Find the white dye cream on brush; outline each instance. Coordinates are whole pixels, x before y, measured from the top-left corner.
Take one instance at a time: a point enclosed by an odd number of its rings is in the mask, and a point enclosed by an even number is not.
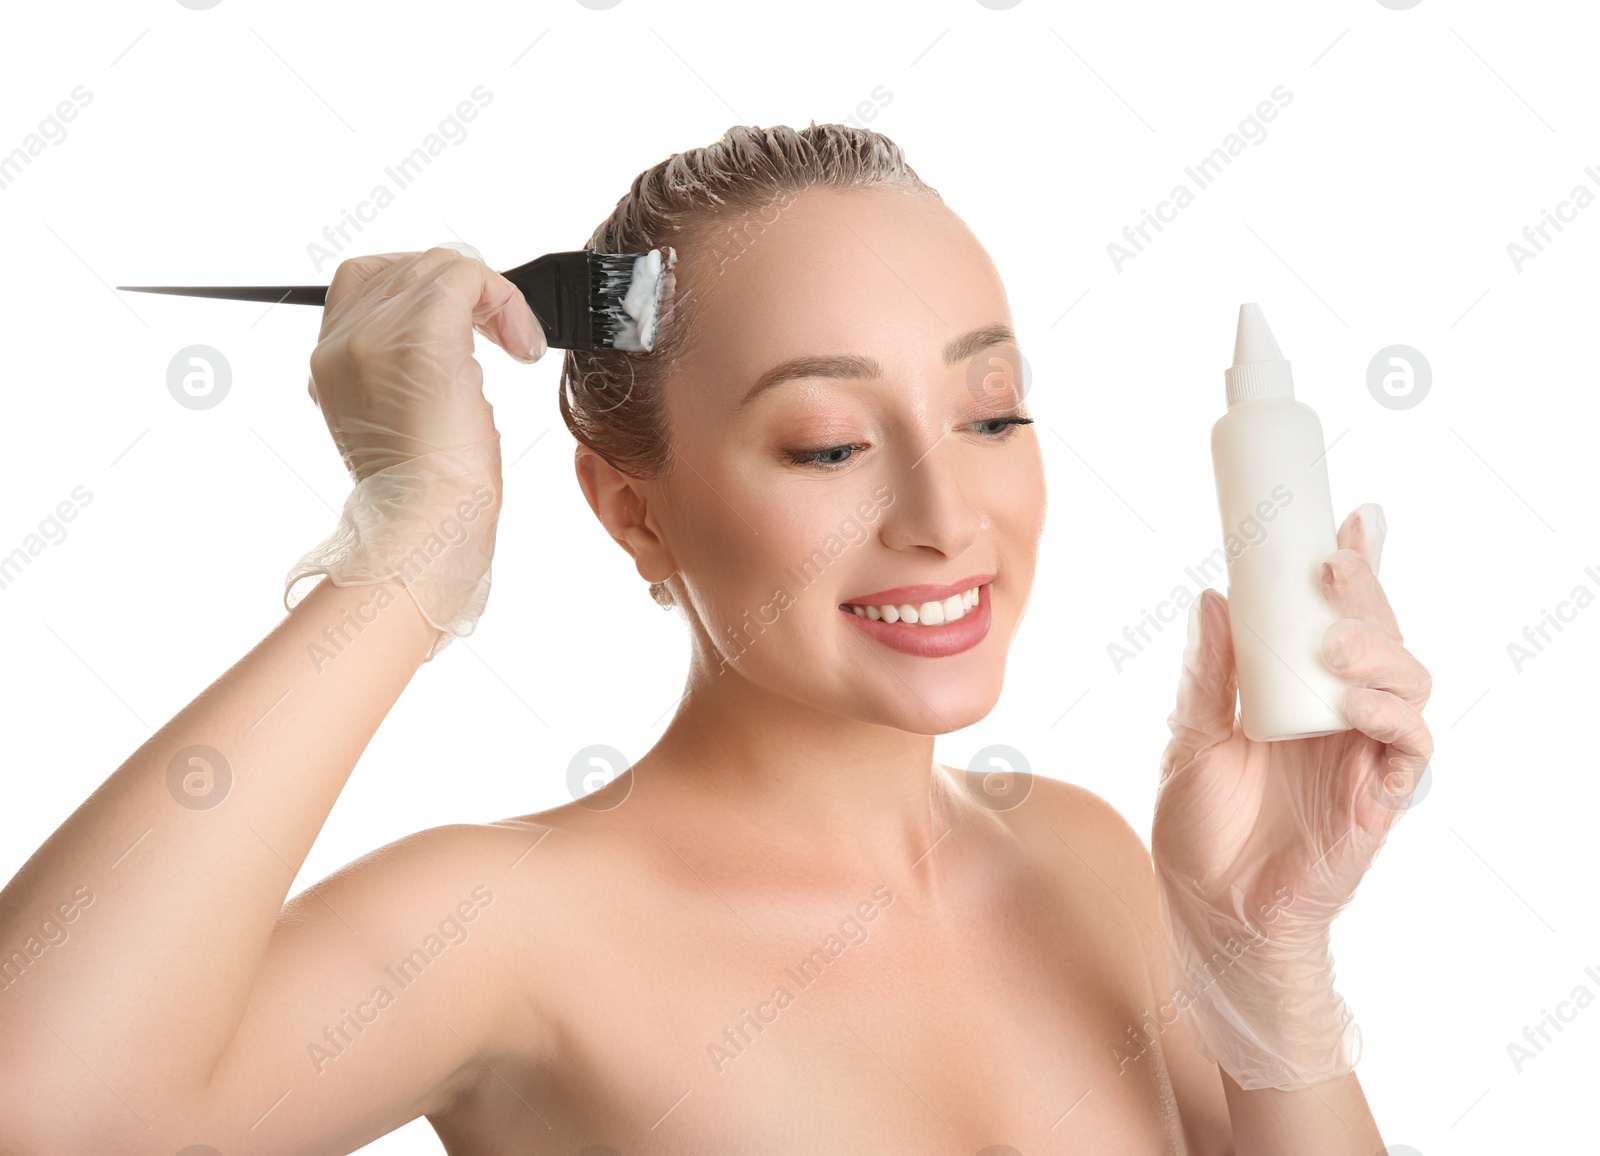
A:
[[[650,352],[654,347],[660,320],[666,302],[669,298],[674,279],[671,269],[675,252],[669,248],[665,259],[661,249],[653,249],[635,260],[628,289],[621,302],[617,332],[612,344],[615,349],[634,352]]]

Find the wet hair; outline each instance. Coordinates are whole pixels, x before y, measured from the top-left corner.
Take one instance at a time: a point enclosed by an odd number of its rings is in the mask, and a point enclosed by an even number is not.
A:
[[[729,262],[801,191],[814,185],[844,190],[884,186],[938,199],[940,195],[918,177],[892,139],[868,129],[813,122],[806,128],[733,125],[713,144],[676,153],[639,174],[607,218],[593,232],[584,247],[599,252],[646,252],[654,248],[675,250],[675,287],[660,323],[655,349],[646,355],[611,349],[564,352],[559,409],[572,436],[623,474],[646,481],[664,477],[673,459],[662,385],[693,345],[695,301],[685,285],[687,270],[712,261]],[[653,582],[649,593],[665,609],[676,604],[666,582]]]

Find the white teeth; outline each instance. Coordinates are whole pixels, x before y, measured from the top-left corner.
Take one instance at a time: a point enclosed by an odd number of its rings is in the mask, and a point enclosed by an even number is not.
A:
[[[975,587],[946,599],[913,604],[873,606],[849,605],[849,609],[858,616],[893,624],[899,622],[936,626],[957,621],[978,605],[981,597],[979,588]]]

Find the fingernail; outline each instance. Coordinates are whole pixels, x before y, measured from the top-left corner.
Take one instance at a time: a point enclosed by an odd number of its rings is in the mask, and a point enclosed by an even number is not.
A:
[[[1196,597],[1188,609],[1185,649],[1187,654],[1195,651],[1200,636],[1204,596],[1203,591],[1200,596]]]
[[[1207,595],[1216,593],[1207,586],[1194,600],[1190,607],[1188,623],[1190,639],[1197,639],[1204,628],[1203,621],[1206,613]]]
[[[1373,565],[1375,571],[1380,557],[1387,530],[1386,519],[1381,506],[1377,503],[1365,503],[1361,508],[1363,522],[1366,528]]]
[[[439,247],[453,249],[465,255],[481,261],[483,260],[482,254],[473,246],[465,242],[459,241],[449,241],[440,243]]]

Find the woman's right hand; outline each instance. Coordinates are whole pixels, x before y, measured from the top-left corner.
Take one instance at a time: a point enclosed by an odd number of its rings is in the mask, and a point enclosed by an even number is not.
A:
[[[430,661],[453,637],[471,634],[487,600],[501,491],[500,437],[482,390],[483,370],[472,354],[474,329],[526,363],[540,358],[547,348],[543,330],[516,286],[471,255],[441,245],[423,252],[360,257],[341,262],[328,292],[319,342],[311,355],[310,395],[320,408],[355,486],[345,503],[337,529],[293,566],[285,579],[285,607],[292,610],[304,593],[303,580],[322,574],[341,587],[398,581],[439,636],[426,656]]]
[[[440,450],[483,443],[497,437],[491,406],[482,394],[483,369],[473,356],[474,329],[523,362],[535,361],[547,351],[543,330],[518,289],[479,258],[442,244],[426,251],[356,257],[340,263],[328,291],[318,343],[312,354],[308,392],[318,404],[352,478],[359,483],[377,471]]]

